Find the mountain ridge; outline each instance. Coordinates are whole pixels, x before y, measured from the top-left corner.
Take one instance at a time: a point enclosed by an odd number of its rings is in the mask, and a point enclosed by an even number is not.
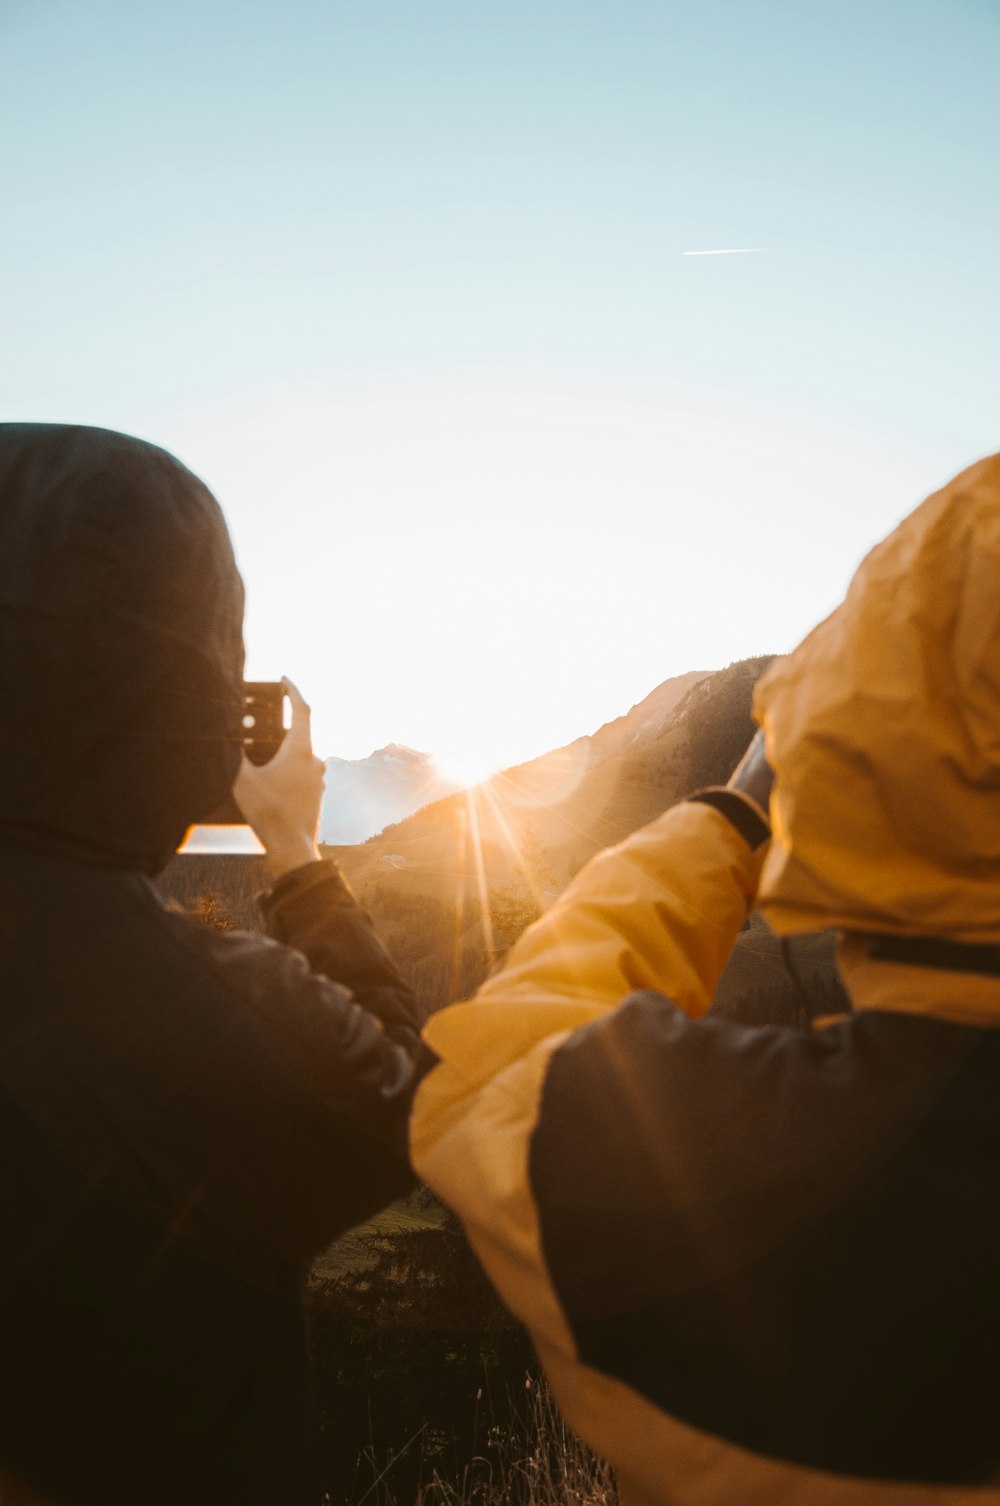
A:
[[[320,840],[331,846],[349,846],[370,840],[428,805],[461,792],[462,786],[441,773],[432,756],[403,744],[391,742],[362,759],[345,759],[335,755],[325,759],[326,785],[320,820]],[[513,777],[524,779],[550,766],[554,757],[582,771],[664,728],[673,711],[710,671],[691,671],[666,679],[623,714],[601,725],[595,732],[581,735],[570,743],[513,766],[480,782],[488,786],[492,779]]]
[[[755,732],[750,711],[753,687],[769,658],[761,655],[711,672],[692,671],[662,682],[627,712],[564,747],[507,770],[466,791],[447,793],[359,843],[324,844],[324,853],[335,858],[376,923],[382,939],[429,1008],[471,994],[520,929],[545,908],[589,857],[645,824],[695,788],[724,782]],[[738,941],[712,1009],[757,1023],[780,1016],[794,1023],[805,1006],[788,977],[777,940],[756,915]],[[161,891],[212,918],[220,911],[244,928],[259,925],[253,896],[267,883],[263,858],[192,857],[176,857],[160,880]],[[823,1013],[840,1008],[829,936],[793,940],[797,970],[812,993],[826,1001]]]

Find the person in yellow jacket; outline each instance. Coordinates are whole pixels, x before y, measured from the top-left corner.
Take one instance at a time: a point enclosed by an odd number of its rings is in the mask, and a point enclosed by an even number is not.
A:
[[[754,711],[763,732],[727,788],[696,793],[584,869],[473,999],[434,1015],[424,1032],[424,1070],[411,1121],[411,1154],[418,1173],[456,1210],[497,1289],[529,1330],[568,1422],[616,1467],[626,1506],[862,1506],[1000,1502],[1000,455],[972,467],[910,515],[862,564],[842,605],[758,683]],[[737,1025],[706,1014],[736,935],[755,904],[780,935],[834,928],[853,1012],[808,1031]]]

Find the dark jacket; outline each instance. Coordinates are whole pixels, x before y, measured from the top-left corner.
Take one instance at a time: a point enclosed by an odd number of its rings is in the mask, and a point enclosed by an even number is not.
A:
[[[314,1503],[302,1282],[309,1260],[337,1235],[410,1185],[402,1145],[418,1007],[332,863],[312,864],[285,877],[264,903],[271,939],[214,931],[164,907],[148,877],[167,859],[187,824],[210,811],[231,783],[238,758],[242,591],[215,501],[177,462],[148,446],[99,431],[0,426],[0,680],[9,712],[0,725],[0,1189],[4,1217],[0,1303],[0,1470],[60,1503]]]

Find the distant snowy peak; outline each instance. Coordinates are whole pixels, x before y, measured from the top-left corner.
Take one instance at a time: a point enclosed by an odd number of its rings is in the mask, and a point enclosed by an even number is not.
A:
[[[359,768],[365,766],[373,766],[397,764],[426,765],[432,761],[430,755],[413,749],[405,745],[391,743],[382,748],[375,750],[364,759],[351,760],[334,756],[326,760],[327,766],[350,767]]]
[[[384,766],[392,766],[403,767],[407,766],[424,768],[433,763],[430,755],[399,744],[391,743],[382,748],[377,750],[370,755],[370,761],[380,763]]]
[[[458,786],[442,777],[431,756],[400,744],[391,743],[362,759],[350,760],[334,757],[325,760],[326,788],[321,812],[320,835],[322,841],[336,846],[361,842],[426,805],[455,792]]]

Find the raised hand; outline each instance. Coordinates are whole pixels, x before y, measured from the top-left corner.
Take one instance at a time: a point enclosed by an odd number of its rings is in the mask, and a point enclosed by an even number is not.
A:
[[[292,708],[291,724],[275,757],[263,765],[254,765],[245,757],[232,790],[239,808],[266,850],[270,867],[275,878],[292,869],[321,858],[316,841],[324,783],[324,765],[311,749],[310,708],[293,682],[284,677],[282,684]]]

